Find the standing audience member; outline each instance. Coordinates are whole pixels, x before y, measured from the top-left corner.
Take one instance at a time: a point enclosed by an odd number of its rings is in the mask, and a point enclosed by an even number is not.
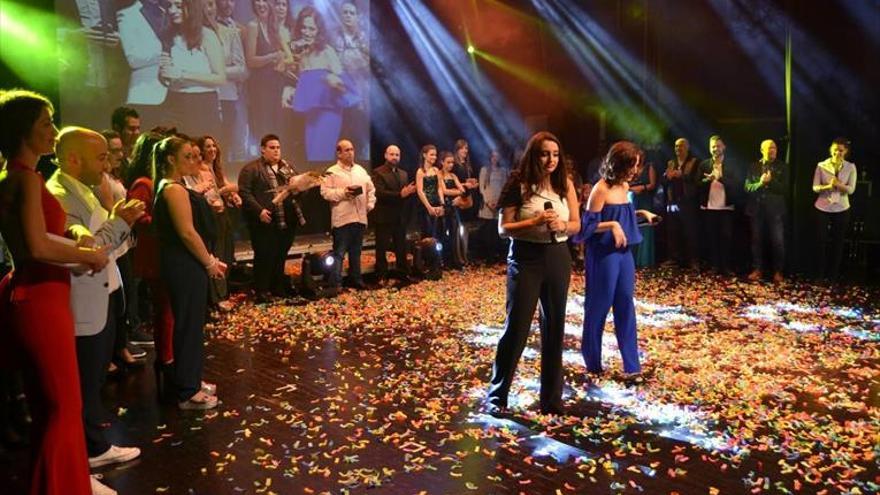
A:
[[[482,198],[482,204],[477,215],[481,221],[481,229],[487,260],[494,260],[505,257],[504,244],[498,234],[498,203],[501,192],[509,177],[509,170],[501,164],[498,150],[491,150],[488,165],[481,168],[479,176],[479,188]]]
[[[664,177],[666,196],[666,223],[668,261],[675,262],[681,267],[698,268],[698,200],[699,168],[697,158],[690,153],[688,140],[679,137],[674,143],[675,156],[668,161]]]
[[[291,295],[291,286],[284,270],[288,252],[293,242],[296,226],[305,224],[305,219],[299,205],[292,195],[277,204],[272,201],[277,193],[297,172],[281,158],[281,142],[275,134],[267,134],[261,138],[261,157],[247,164],[239,174],[238,183],[243,211],[250,235],[253,249],[254,283],[255,295],[258,300],[266,301],[270,292],[278,297],[287,297]]]
[[[467,199],[465,188],[453,172],[454,162],[452,153],[444,151],[439,154],[439,174],[444,186],[443,191],[444,214],[442,218],[441,239],[444,261],[447,267],[460,270],[464,268],[467,261],[464,229],[459,212],[460,208]]]
[[[587,282],[582,343],[582,351],[588,373],[599,373],[603,372],[602,357],[602,339],[608,312],[613,307],[615,332],[622,357],[624,372],[630,376],[641,372],[638,351],[636,318],[633,299],[635,279],[635,269],[632,248],[643,240],[637,225],[637,214],[652,222],[657,216],[646,210],[636,210],[628,198],[629,182],[637,176],[644,153],[634,144],[625,140],[612,144],[600,169],[601,178],[592,189],[587,208],[583,215],[582,228],[578,238],[587,243],[586,272]]]
[[[769,139],[763,141],[760,146],[762,158],[751,166],[745,182],[745,190],[748,195],[746,214],[750,217],[751,237],[751,249],[753,269],[749,276],[752,281],[761,280],[762,270],[766,265],[763,250],[768,231],[773,250],[773,281],[780,284],[783,280],[783,272],[785,261],[785,239],[784,224],[789,186],[789,168],[787,164],[777,159],[777,144]]]
[[[475,218],[475,207],[476,202],[479,198],[471,195],[472,190],[477,189],[479,185],[476,172],[472,165],[470,157],[468,142],[465,139],[461,138],[455,142],[453,155],[454,159],[454,167],[453,172],[457,177],[462,185],[465,189],[465,195],[459,207],[462,210],[460,216],[462,220],[469,221]],[[465,246],[464,251],[467,254],[467,234],[466,230],[462,238]]]
[[[708,256],[714,269],[723,275],[730,270],[731,249],[733,242],[734,205],[743,182],[734,167],[725,162],[725,144],[720,136],[712,135],[709,142],[711,157],[703,161],[700,166],[701,180],[701,195],[700,204],[705,232],[705,238],[708,244]]]
[[[33,495],[108,495],[117,493],[89,475],[88,455],[86,451],[74,331],[75,325],[70,303],[70,270],[63,265],[73,264],[84,270],[102,271],[108,262],[107,249],[72,245],[59,240],[65,233],[65,213],[58,201],[50,194],[36,168],[39,157],[53,153],[57,131],[53,123],[53,106],[44,96],[24,90],[0,90],[0,154],[8,159],[0,174],[0,233],[6,241],[14,269],[0,283],[0,362],[24,367],[28,397],[33,418],[31,430],[34,455],[28,494]]]
[[[813,191],[819,195],[814,204],[816,209],[817,245],[816,267],[819,277],[834,280],[840,276],[840,268],[843,256],[843,244],[849,226],[851,214],[849,196],[854,193],[857,181],[857,172],[855,164],[845,160],[851,146],[847,138],[835,138],[830,147],[830,158],[818,163],[813,178]],[[830,238],[830,256],[827,244]]]
[[[122,279],[122,291],[116,292],[117,321],[114,348],[114,360],[124,366],[142,364],[140,360],[146,356],[146,351],[133,341],[136,336],[138,341],[146,345],[152,344],[152,339],[145,335],[134,335],[140,324],[138,297],[139,279],[135,278],[132,267],[134,239],[130,237],[127,242],[129,249],[115,260]],[[93,193],[97,196],[105,210],[112,211],[113,207],[118,201],[126,199],[127,192],[122,180],[122,164],[125,158],[122,140],[116,131],[106,130],[101,132],[108,144],[108,158],[102,180],[99,186],[92,187]],[[112,361],[110,367],[111,372],[118,368]]]
[[[138,112],[132,108],[123,106],[115,108],[111,117],[111,127],[119,136],[122,142],[123,150],[123,161],[127,161],[131,155],[133,146],[140,134],[141,121]]]
[[[421,234],[423,238],[432,238],[439,241],[440,236],[443,212],[443,183],[440,179],[440,172],[433,166],[437,160],[437,151],[435,145],[429,144],[422,147],[420,154],[420,166],[416,173],[416,190],[420,202],[419,215]]]
[[[508,260],[506,316],[504,333],[498,343],[486,408],[490,414],[500,414],[508,405],[508,397],[518,363],[527,341],[537,303],[540,301],[539,322],[541,337],[541,372],[540,409],[543,414],[563,414],[562,395],[563,382],[562,353],[566,306],[571,270],[571,260],[566,239],[581,230],[575,189],[561,162],[562,151],[558,138],[547,132],[539,132],[530,138],[518,167],[506,185],[499,201],[502,212],[501,229],[513,239]]]
[[[657,176],[653,163],[642,160],[636,176],[630,185],[629,190],[632,194],[634,206],[637,210],[651,210],[653,206],[654,193],[657,186]],[[634,250],[637,267],[644,267],[653,266],[655,262],[654,227],[650,225],[646,225],[639,228],[643,240]]]
[[[408,280],[409,272],[407,258],[406,231],[407,210],[406,205],[407,199],[417,191],[414,182],[408,182],[407,172],[399,167],[401,155],[399,147],[395,145],[389,145],[384,152],[385,163],[373,170],[371,175],[376,191],[376,205],[373,215],[375,227],[376,267],[376,276],[380,281],[388,275],[388,263],[385,256],[391,240],[395,256],[395,275],[402,280]]]
[[[167,287],[161,276],[159,257],[159,241],[153,225],[154,193],[155,188],[152,178],[152,170],[155,145],[166,136],[152,131],[140,136],[135,144],[132,154],[130,172],[127,178],[129,186],[127,199],[140,199],[146,206],[144,215],[137,221],[134,227],[137,243],[133,255],[133,269],[136,277],[141,278],[147,286],[151,300],[153,333],[156,354],[154,365],[158,395],[163,396],[171,380],[173,368],[173,335],[174,321]]]
[[[229,265],[226,259],[229,255],[232,231],[224,198],[221,194],[219,181],[214,172],[216,160],[219,160],[220,150],[216,140],[211,136],[204,136],[197,139],[195,146],[201,151],[197,174],[183,177],[186,187],[204,196],[210,207],[213,214],[216,227],[216,234],[213,242],[206,247],[221,260]],[[228,297],[228,289],[226,277],[211,279],[209,285],[209,302],[211,308],[215,308]]]
[[[74,314],[77,355],[83,404],[83,415],[86,443],[90,467],[94,468],[110,464],[126,462],[139,456],[141,450],[113,445],[105,437],[102,425],[106,420],[106,412],[102,404],[101,391],[113,353],[117,321],[117,304],[123,300],[120,274],[113,259],[126,250],[131,226],[144,212],[144,204],[137,200],[116,202],[109,214],[88,186],[100,186],[108,158],[107,143],[101,134],[91,130],[77,127],[67,127],[58,135],[56,151],[59,167],[47,183],[47,188],[61,204],[66,214],[65,224],[66,232],[78,245],[95,246],[107,246],[114,252],[107,267],[97,273],[76,273],[72,274],[70,305]]]
[[[204,326],[207,308],[209,278],[223,277],[227,266],[206,249],[216,232],[210,209],[204,197],[184,187],[182,177],[198,173],[198,163],[193,156],[191,143],[179,137],[168,137],[157,143],[154,153],[153,179],[156,186],[153,224],[159,239],[160,271],[168,289],[174,320],[173,341],[174,363],[173,379],[176,390],[176,400],[180,409],[204,410],[217,407],[216,386],[202,381],[204,361]]]
[[[365,289],[361,274],[361,255],[364,234],[368,220],[368,212],[374,208],[376,201],[374,184],[366,170],[354,161],[355,152],[353,144],[349,140],[343,139],[336,144],[337,162],[327,170],[327,176],[321,184],[321,196],[330,203],[333,244],[333,252],[336,262],[335,270],[330,282],[338,286],[341,280],[343,257],[348,253],[349,265],[349,281],[351,286],[357,289]]]

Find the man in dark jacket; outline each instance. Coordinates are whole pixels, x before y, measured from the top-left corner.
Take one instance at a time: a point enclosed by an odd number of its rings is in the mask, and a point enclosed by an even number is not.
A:
[[[787,164],[777,159],[777,144],[769,139],[761,142],[761,152],[762,158],[751,165],[745,181],[745,190],[748,196],[746,214],[750,217],[751,239],[751,247],[753,270],[748,277],[751,281],[761,280],[764,263],[763,249],[765,240],[765,234],[769,233],[773,251],[774,282],[779,283],[783,281],[784,256],[785,252],[784,239],[784,223],[789,185],[789,168]]]
[[[711,157],[700,163],[700,205],[708,246],[709,258],[714,268],[722,274],[730,270],[731,249],[733,242],[734,211],[742,188],[742,177],[736,167],[725,161],[725,144],[719,135],[712,135],[709,142]]]
[[[407,264],[406,249],[406,199],[416,191],[416,184],[408,182],[408,173],[399,167],[401,153],[399,148],[393,144],[386,148],[384,156],[386,162],[372,171],[372,180],[376,189],[377,202],[373,215],[375,227],[376,257],[376,275],[380,280],[386,277],[388,273],[388,264],[385,256],[389,246],[389,240],[393,241],[393,246],[396,259],[396,275],[400,278],[406,278],[409,272]]]
[[[261,139],[261,157],[245,165],[240,174],[238,181],[243,211],[250,233],[253,252],[254,280],[255,293],[258,299],[265,300],[270,292],[279,297],[288,297],[292,291],[289,280],[284,273],[284,266],[288,252],[293,242],[296,226],[306,224],[301,209],[295,200],[290,195],[277,204],[273,203],[273,197],[296,175],[296,171],[281,158],[281,145],[278,136],[268,134]]]

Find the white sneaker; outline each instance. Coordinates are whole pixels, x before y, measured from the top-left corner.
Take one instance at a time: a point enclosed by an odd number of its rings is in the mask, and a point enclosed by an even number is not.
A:
[[[90,476],[91,489],[92,495],[117,495],[116,491],[100,482],[94,474]]]
[[[89,464],[90,468],[95,468],[111,464],[127,462],[140,456],[141,452],[139,448],[135,447],[123,447],[113,445],[104,453],[96,457],[89,457]]]

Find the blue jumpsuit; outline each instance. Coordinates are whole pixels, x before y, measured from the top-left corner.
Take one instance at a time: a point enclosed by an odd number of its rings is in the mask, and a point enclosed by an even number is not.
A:
[[[636,320],[633,296],[634,292],[635,270],[632,246],[642,241],[632,203],[619,204],[605,204],[600,212],[584,212],[582,218],[582,229],[577,238],[586,242],[587,252],[585,263],[587,285],[582,343],[582,352],[588,372],[602,372],[601,350],[603,330],[609,309],[613,306],[613,316],[618,344],[626,373],[636,373],[641,371],[638,354]],[[617,220],[626,236],[628,245],[624,248],[616,248],[611,230],[596,234],[598,223]]]

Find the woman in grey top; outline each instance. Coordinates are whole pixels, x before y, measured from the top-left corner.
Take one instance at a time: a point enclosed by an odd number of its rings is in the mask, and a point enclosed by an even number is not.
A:
[[[830,158],[818,163],[813,177],[813,191],[818,194],[814,205],[817,210],[817,251],[816,268],[819,277],[834,279],[838,277],[843,254],[843,243],[850,220],[850,212],[849,195],[854,193],[857,180],[856,165],[845,160],[850,148],[850,142],[844,138],[835,138],[830,146]],[[830,238],[830,254],[826,245]]]

